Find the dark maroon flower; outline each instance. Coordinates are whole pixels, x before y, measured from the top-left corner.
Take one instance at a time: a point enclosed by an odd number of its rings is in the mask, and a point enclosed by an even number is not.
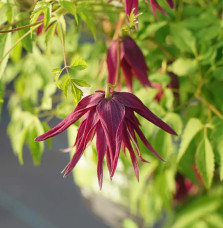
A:
[[[69,114],[66,118],[55,127],[44,134],[36,138],[35,141],[43,141],[60,133],[66,129],[75,122],[82,116],[84,116],[84,118],[80,124],[75,142],[73,146],[76,146],[76,151],[68,165],[65,168],[63,172],[65,172],[64,176],[67,176],[75,166],[81,157],[87,145],[93,138],[96,133],[96,146],[98,158],[97,169],[98,179],[100,188],[102,187],[103,173],[103,161],[106,154],[107,164],[111,179],[115,172],[120,152],[120,148],[122,144],[123,149],[127,148],[130,154],[130,155],[137,179],[139,178],[138,164],[134,149],[141,161],[145,162],[140,153],[138,146],[136,134],[137,133],[139,137],[148,149],[157,157],[162,160],[162,159],[149,143],[140,128],[140,124],[134,113],[135,112],[142,116],[168,133],[176,135],[176,133],[165,123],[155,115],[133,94],[125,92],[111,92],[111,98],[105,98],[105,93],[101,91],[97,91],[97,92],[82,99],[73,112]],[[69,148],[66,151],[73,149]]]
[[[176,178],[176,190],[174,195],[174,199],[175,203],[180,203],[186,200],[188,196],[193,195],[195,195],[198,191],[198,187],[192,183],[189,179],[183,176],[179,173],[177,173]]]
[[[138,14],[138,0],[125,0],[125,11],[127,16],[128,16],[131,14],[132,10],[135,16],[136,15]],[[111,2],[114,0],[109,0],[109,2]],[[123,0],[119,0],[121,1]],[[133,10],[134,9],[134,12]]]
[[[179,102],[179,80],[177,76],[173,73],[168,71],[169,72],[165,72],[168,73],[166,74],[170,76],[171,80],[169,84],[168,83],[167,88],[169,88],[173,90],[173,92],[176,103],[177,105]],[[160,102],[164,94],[164,90],[161,84],[157,83],[152,83],[152,87],[157,89],[158,91],[155,97],[155,101],[156,99],[159,103]]]
[[[117,41],[113,41],[107,53],[107,57],[108,77],[108,83],[115,84],[117,73],[116,75],[118,64],[118,50],[120,53],[119,52],[120,56],[121,67],[126,84],[130,91],[132,91],[132,78],[135,77],[140,81],[143,86],[151,86],[151,84],[149,80],[147,75],[148,67],[147,67],[145,59],[142,52],[138,46],[133,39],[128,36],[125,36],[121,41]],[[118,48],[118,42],[119,42],[119,51]]]
[[[166,16],[167,16],[167,14],[165,10],[158,4],[157,0],[150,0],[150,4],[152,9],[153,14],[158,20],[156,11],[158,10],[163,14]],[[166,0],[170,8],[174,8],[174,4],[173,0]]]

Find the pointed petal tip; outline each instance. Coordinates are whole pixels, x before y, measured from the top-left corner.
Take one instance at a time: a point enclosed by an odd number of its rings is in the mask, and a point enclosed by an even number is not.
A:
[[[34,141],[37,142],[42,141],[40,136],[39,136],[35,138]]]

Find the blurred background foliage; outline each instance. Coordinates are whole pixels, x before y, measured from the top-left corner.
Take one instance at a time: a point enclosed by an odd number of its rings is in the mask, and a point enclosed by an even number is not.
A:
[[[144,88],[134,80],[134,93],[157,115],[173,127],[179,136],[170,136],[139,117],[144,134],[166,162],[160,162],[140,143],[140,148],[145,159],[152,163],[148,164],[140,163],[140,180],[138,184],[129,158],[122,153],[114,179],[110,181],[107,169],[104,179],[103,190],[99,191],[96,173],[96,156],[94,142],[86,151],[84,156],[73,172],[74,180],[80,187],[84,196],[90,199],[97,195],[113,203],[118,208],[125,212],[113,221],[103,218],[114,226],[123,228],[148,227],[195,228],[222,227],[223,221],[223,135],[223,6],[223,0],[183,0],[175,1],[175,9],[170,11],[165,1],[158,1],[168,13],[168,17],[158,14],[159,20],[154,19],[149,6],[140,1],[139,30],[128,31],[135,40],[143,52],[150,70],[148,76],[153,83],[159,84],[159,88]],[[105,87],[107,73],[105,60],[108,47],[116,30],[116,24],[124,6],[118,0],[110,4],[105,0],[67,1],[1,0],[0,7],[0,111],[3,102],[7,102],[11,118],[8,131],[13,150],[20,163],[23,164],[23,148],[25,144],[30,150],[34,164],[40,165],[45,144],[51,148],[52,140],[48,140],[46,144],[34,142],[34,138],[50,128],[50,120],[55,117],[61,119],[67,116],[75,107],[81,97]],[[170,72],[177,76],[180,88],[174,89],[168,86],[170,82]],[[69,144],[73,144],[78,124],[68,130]],[[100,215],[104,209],[100,204],[101,209],[96,212]],[[160,100],[155,98],[161,92]],[[126,90],[123,84],[122,90]]]

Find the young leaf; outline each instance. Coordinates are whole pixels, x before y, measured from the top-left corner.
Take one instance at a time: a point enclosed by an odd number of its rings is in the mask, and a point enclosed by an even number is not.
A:
[[[96,27],[94,23],[95,20],[94,19],[90,11],[84,6],[78,6],[78,7],[77,11],[83,21],[84,21],[91,31],[92,34],[95,40],[96,40]]]
[[[173,41],[178,48],[183,51],[189,52],[196,53],[196,40],[191,31],[187,29],[181,24],[172,24],[170,27],[170,31]]]
[[[62,89],[65,96],[67,96],[68,86],[69,88],[70,82],[70,77],[68,75],[64,75],[62,81],[61,89]]]
[[[90,85],[83,80],[79,79],[71,79],[72,82],[81,87],[91,87],[91,85]]]
[[[74,100],[77,105],[81,99],[81,98],[83,94],[83,92],[78,88],[77,87],[73,82],[71,84],[72,88],[72,92],[74,96]]]
[[[0,36],[0,59],[5,55],[11,44],[11,33],[1,33]],[[0,80],[2,76],[7,65],[7,64],[9,57],[9,53],[0,64]]]
[[[70,68],[70,69],[75,70],[82,70],[86,69],[88,65],[87,65],[86,61],[81,58],[82,57],[76,56],[71,63]]]
[[[74,2],[64,1],[65,0],[60,0],[59,2],[62,6],[62,7],[72,14],[74,17],[77,23],[78,23],[77,12],[76,6]]]
[[[203,125],[200,120],[195,118],[191,118],[187,124],[186,127],[182,136],[182,141],[181,143],[179,152],[177,160],[179,162],[186,151],[189,145],[192,140],[196,135],[199,131],[201,131],[204,126]]]
[[[196,152],[196,165],[199,171],[199,173],[201,173],[202,178],[207,189],[209,189],[211,186],[212,181],[214,173],[214,154],[211,143],[207,137],[208,136],[204,136],[204,138],[199,145]]]
[[[59,78],[63,70],[59,68],[56,68],[52,70],[53,74],[54,74],[54,78],[56,86],[60,89]]]

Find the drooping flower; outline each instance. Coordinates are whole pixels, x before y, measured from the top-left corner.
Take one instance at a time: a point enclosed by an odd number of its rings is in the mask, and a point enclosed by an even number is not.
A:
[[[166,74],[171,78],[170,82],[167,86],[167,88],[169,88],[173,90],[173,94],[176,102],[178,105],[179,101],[179,80],[177,76],[178,75],[176,75],[172,72],[167,71]],[[161,84],[157,83],[152,83],[152,87],[157,89],[158,91],[155,97],[155,101],[156,99],[159,103],[160,102],[164,94],[164,90]]]
[[[129,16],[133,10],[134,15],[137,15],[138,13],[138,0],[125,0],[125,11],[127,16]],[[114,0],[109,0],[109,2],[111,2]],[[121,1],[123,0],[119,0]]]
[[[135,112],[142,116],[168,133],[176,135],[176,133],[165,123],[154,114],[133,94],[125,92],[111,92],[111,97],[105,99],[105,93],[101,91],[97,91],[97,92],[82,99],[73,112],[69,114],[66,118],[55,127],[35,139],[35,141],[43,141],[60,133],[66,129],[83,115],[84,117],[80,124],[75,142],[73,146],[74,148],[76,145],[76,150],[71,160],[64,170],[64,176],[68,175],[76,165],[83,153],[87,145],[93,138],[96,133],[97,165],[97,174],[100,188],[102,187],[103,175],[103,162],[105,155],[110,176],[112,178],[115,172],[120,152],[120,148],[122,145],[123,150],[128,149],[130,155],[137,179],[139,178],[138,163],[134,150],[134,148],[140,160],[146,162],[142,157],[140,153],[137,141],[136,133],[148,149],[157,157],[162,160],[162,159],[149,143],[140,128],[140,124],[134,113]],[[69,148],[65,152],[70,150],[73,148]]]
[[[158,4],[157,0],[150,0],[150,4],[152,9],[153,15],[158,19],[156,11],[158,10],[163,14],[166,16],[167,16],[167,14],[165,10]],[[174,4],[173,0],[166,0],[169,6],[169,7],[173,9],[174,8]]]
[[[117,74],[116,74],[118,66],[118,52],[119,50],[120,60],[120,66],[123,72],[123,77],[124,75],[125,82],[130,91],[132,91],[132,83],[133,77],[135,77],[140,81],[143,86],[151,86],[151,84],[149,80],[147,75],[148,67],[147,67],[145,59],[142,52],[138,46],[132,38],[128,36],[124,36],[121,41],[113,41],[110,47],[107,52],[107,56],[108,78],[108,83],[115,84]]]
[[[177,173],[176,178],[176,184],[175,188],[176,188],[174,196],[174,202],[179,204],[180,203],[184,202],[188,197],[188,196],[197,194],[198,192],[198,187],[192,183],[189,179],[183,176],[179,173]]]

